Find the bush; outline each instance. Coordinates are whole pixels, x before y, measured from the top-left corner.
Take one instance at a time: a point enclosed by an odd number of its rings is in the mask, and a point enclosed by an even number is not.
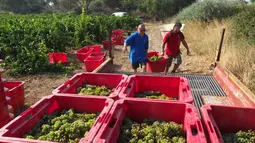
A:
[[[91,11],[97,11],[99,9],[103,9],[101,8],[105,7],[104,1],[102,0],[94,0],[96,1],[92,1],[89,6],[88,10]]]
[[[147,13],[158,18],[162,18],[163,19],[167,17],[173,16],[174,15],[181,9],[189,5],[195,1],[196,0],[187,0],[183,1],[175,0],[144,0],[140,5],[139,7],[140,11]]]
[[[247,7],[244,11],[240,13],[233,18],[233,31],[234,35],[238,41],[239,38],[240,39],[244,39],[250,44],[255,45],[255,5],[250,5],[252,6]]]
[[[66,48],[75,47],[79,48],[86,45],[94,43],[99,43],[107,38],[109,25],[113,28],[132,29],[136,28],[137,25],[140,24],[140,20],[135,17],[111,17],[103,15],[101,16],[87,16],[56,14],[23,15],[7,14],[0,14],[0,53],[6,56],[5,63],[12,71],[13,74],[33,74],[46,71],[55,71],[53,67],[48,65],[48,53],[51,52],[59,52],[57,51],[65,52]],[[59,65],[56,69],[60,69]]]
[[[245,3],[243,1],[239,0],[234,0],[236,1],[230,0],[206,0],[199,2],[195,3],[188,7],[184,9],[177,15],[176,19],[177,21],[194,20],[199,20],[208,22],[214,19],[218,19],[220,20],[234,15],[240,12],[245,7]]]
[[[128,12],[132,10],[136,10],[142,1],[140,0],[120,0],[120,3],[121,9]]]

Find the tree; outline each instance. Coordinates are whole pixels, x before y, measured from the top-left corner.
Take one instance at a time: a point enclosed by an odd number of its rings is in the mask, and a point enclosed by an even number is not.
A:
[[[87,11],[90,4],[93,0],[56,0],[56,5],[59,10],[64,12],[75,11],[80,13],[83,7],[84,7],[85,11]]]
[[[187,0],[183,1],[175,0],[144,0],[139,6],[139,10],[143,12],[147,13],[157,18],[163,19],[167,17],[172,16],[178,12],[181,9],[187,6],[196,0]]]
[[[38,13],[42,11],[46,5],[47,4],[45,0],[0,0],[1,5],[1,9],[7,11],[17,13]]]
[[[120,2],[121,8],[125,11],[127,11],[136,10],[140,4],[141,2],[142,4],[143,0],[120,0]]]
[[[118,7],[119,3],[119,0],[104,0],[104,3],[111,8],[113,8]]]

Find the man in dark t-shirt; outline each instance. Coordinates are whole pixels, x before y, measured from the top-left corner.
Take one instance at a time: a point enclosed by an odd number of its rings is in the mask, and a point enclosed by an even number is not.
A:
[[[182,61],[180,48],[180,44],[182,41],[182,43],[187,50],[187,55],[190,55],[190,52],[189,47],[182,32],[180,30],[182,26],[182,24],[180,23],[176,23],[171,31],[166,34],[163,40],[162,47],[162,52],[163,56],[165,53],[168,57],[169,58],[167,63],[166,65],[165,72],[166,74],[171,66],[172,62],[175,64],[173,69],[172,72],[173,73],[175,73],[179,66],[181,65]],[[165,47],[166,45],[166,49]]]

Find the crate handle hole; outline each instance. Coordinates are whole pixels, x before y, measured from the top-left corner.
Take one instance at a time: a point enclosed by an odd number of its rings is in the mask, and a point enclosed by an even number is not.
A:
[[[191,129],[193,137],[194,136],[196,136],[198,134],[198,130],[196,128],[192,127]]]
[[[32,118],[32,114],[28,114],[26,118],[25,118],[27,121],[31,119]]]
[[[187,111],[188,113],[192,113],[192,109],[190,108],[188,108]]]
[[[211,132],[214,133],[214,132],[211,122],[208,122],[209,127]]]
[[[117,119],[115,117],[114,120],[113,118],[109,124],[109,128],[113,128],[115,126]]]

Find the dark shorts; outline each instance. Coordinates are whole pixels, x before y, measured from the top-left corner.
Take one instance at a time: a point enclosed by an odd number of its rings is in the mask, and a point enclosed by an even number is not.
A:
[[[140,65],[141,69],[143,66],[146,66],[146,61],[142,62],[132,63],[132,68],[134,69],[138,69]]]

